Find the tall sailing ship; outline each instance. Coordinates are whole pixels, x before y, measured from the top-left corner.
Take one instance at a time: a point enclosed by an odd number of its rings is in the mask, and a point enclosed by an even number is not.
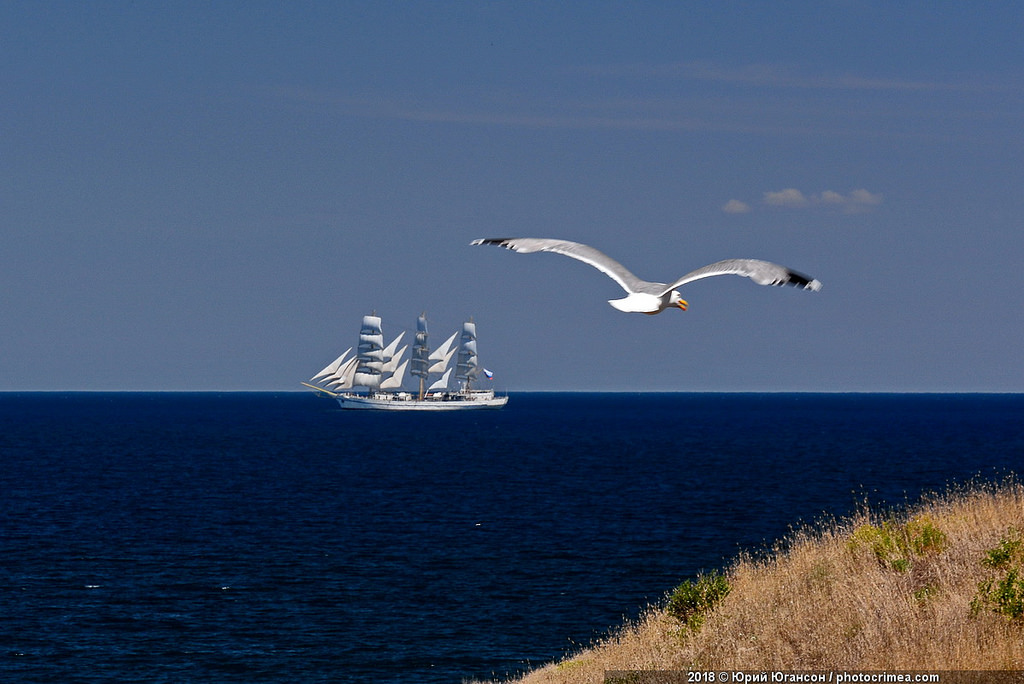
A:
[[[419,316],[410,360],[401,361],[409,346],[400,347],[405,331],[385,346],[380,317],[374,313],[363,317],[356,355],[350,358],[351,347],[307,382],[301,383],[320,394],[336,399],[342,409],[419,410],[453,410],[501,408],[508,402],[508,396],[497,396],[493,390],[474,388],[481,375],[488,379],[493,375],[480,365],[477,354],[476,324],[471,319],[463,324],[461,332],[453,333],[443,344],[431,352],[429,347],[426,314]],[[413,392],[401,387],[407,371],[418,380],[418,388]],[[457,389],[448,389],[453,370]],[[449,366],[454,357],[456,361],[454,369]],[[430,376],[439,376],[433,383]]]

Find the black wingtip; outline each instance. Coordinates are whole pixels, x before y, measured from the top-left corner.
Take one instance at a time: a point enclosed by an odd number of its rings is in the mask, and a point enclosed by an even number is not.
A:
[[[508,243],[515,238],[484,238],[482,239],[475,239],[470,244],[471,246],[482,245],[495,245],[511,249]]]
[[[789,285],[813,291],[818,291],[821,287],[820,281],[798,272],[788,270],[787,278],[784,282],[779,284],[785,285]]]

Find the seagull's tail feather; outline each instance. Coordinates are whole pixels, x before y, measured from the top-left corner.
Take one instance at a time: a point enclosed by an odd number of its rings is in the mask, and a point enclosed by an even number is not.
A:
[[[655,314],[660,312],[664,308],[661,304],[661,298],[654,295],[642,293],[633,293],[621,299],[607,300],[611,306],[620,311],[630,313],[638,313]]]

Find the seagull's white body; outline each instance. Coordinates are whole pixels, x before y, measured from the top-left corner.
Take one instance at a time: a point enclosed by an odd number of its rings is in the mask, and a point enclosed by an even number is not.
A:
[[[790,285],[813,291],[821,289],[821,282],[780,265],[755,259],[727,259],[697,269],[668,284],[641,280],[618,262],[596,249],[584,244],[563,240],[543,238],[493,238],[474,240],[471,245],[491,244],[522,253],[541,252],[551,252],[564,255],[586,263],[606,274],[621,286],[627,293],[626,297],[608,302],[619,311],[652,314],[656,314],[668,308],[677,307],[685,310],[687,305],[676,288],[693,281],[719,275],[737,275],[749,278],[759,285]]]

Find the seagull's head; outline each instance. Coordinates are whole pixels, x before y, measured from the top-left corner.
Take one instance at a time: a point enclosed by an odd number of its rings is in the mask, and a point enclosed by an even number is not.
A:
[[[688,306],[688,302],[682,298],[679,292],[675,290],[672,290],[669,296],[668,307],[677,307],[686,312]]]

